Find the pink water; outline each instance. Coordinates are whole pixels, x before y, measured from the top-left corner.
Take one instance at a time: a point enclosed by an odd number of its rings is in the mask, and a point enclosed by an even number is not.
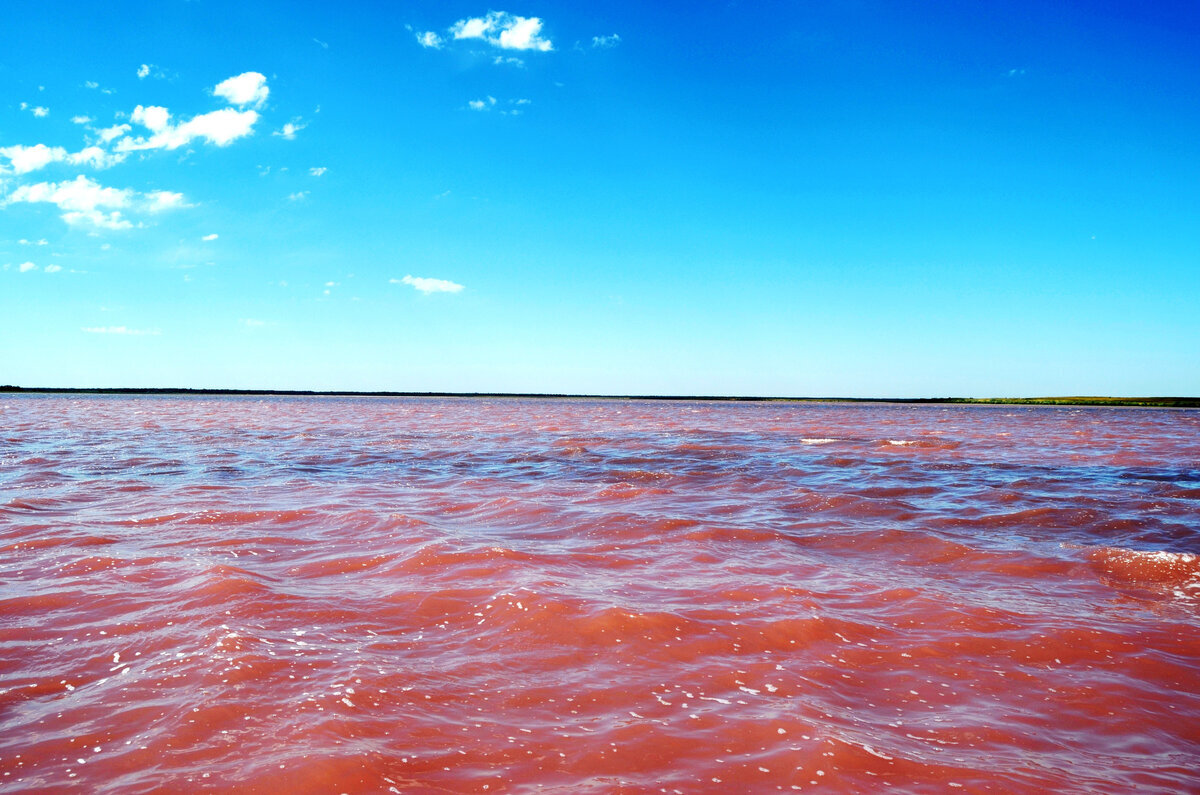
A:
[[[0,398],[0,792],[382,792],[1199,792],[1200,774],[1200,411],[569,400],[229,398],[8,396]]]

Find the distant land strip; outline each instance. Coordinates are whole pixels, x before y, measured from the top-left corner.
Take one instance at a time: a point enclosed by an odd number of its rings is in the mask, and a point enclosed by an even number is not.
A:
[[[1200,397],[1133,397],[1077,396],[1007,398],[934,397],[930,398],[852,397],[791,397],[680,395],[620,395],[498,392],[436,392],[244,389],[116,387],[90,388],[62,387],[24,387],[0,384],[0,393],[20,393],[142,395],[251,396],[345,397],[486,398],[552,398],[673,401],[855,403],[1020,405],[1147,407],[1180,408],[1200,408]]]

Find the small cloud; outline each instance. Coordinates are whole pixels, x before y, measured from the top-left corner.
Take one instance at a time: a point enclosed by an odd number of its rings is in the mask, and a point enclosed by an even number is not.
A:
[[[463,285],[446,280],[423,277],[415,277],[407,275],[401,279],[390,278],[389,283],[410,285],[415,289],[426,294],[441,292],[456,293],[464,289]]]
[[[45,239],[41,239],[34,241],[29,240],[25,239],[21,239],[17,241],[21,245],[30,245],[43,246],[48,245],[48,241]]]
[[[302,201],[309,195],[309,191],[300,191],[289,194],[286,198],[290,201]]]
[[[510,65],[521,68],[525,66],[524,60],[520,58],[512,56],[507,57],[503,56],[495,56],[493,63],[497,65]]]
[[[311,167],[309,170],[310,175],[316,177],[320,177],[329,170],[325,167]]]
[[[206,242],[210,242],[214,240],[218,239],[219,235],[217,233],[214,233],[203,236],[201,239]]]
[[[451,190],[448,189],[439,194],[435,195],[433,199],[442,199],[447,197],[451,195]]]
[[[90,123],[94,120],[92,118],[85,115],[79,115],[71,117],[71,122],[78,125],[85,125]]]
[[[149,75],[151,67],[146,64],[142,64],[137,71],[137,76],[139,79],[143,79]]]
[[[137,336],[156,336],[161,333],[159,329],[133,329],[122,326],[107,326],[103,327],[82,327],[81,330],[86,333]]]
[[[606,36],[594,36],[592,39],[592,47],[598,49],[610,49],[616,46],[620,43],[621,39],[619,35],[614,33]]]
[[[484,17],[462,19],[449,28],[454,39],[483,39],[493,46],[504,49],[546,51],[553,50],[552,42],[540,36],[543,23],[539,17],[527,18],[506,13],[491,11]]]
[[[214,95],[224,98],[232,104],[241,106],[253,105],[257,108],[262,106],[268,98],[269,92],[265,76],[257,72],[244,72],[246,73],[229,78],[215,86],[213,90]]]
[[[107,143],[126,134],[131,128],[129,124],[120,124],[99,130],[98,134],[102,142]]]
[[[38,269],[38,266],[32,262],[26,261],[28,262],[21,263],[18,267],[18,271],[22,273],[33,271]]]
[[[494,97],[489,96],[484,99],[478,100],[472,100],[468,102],[468,105],[471,110],[480,111],[486,110],[495,105],[497,101]]]
[[[44,270],[45,273],[56,273],[62,270],[61,266],[56,264],[52,264],[47,266]]]
[[[150,212],[155,213],[175,209],[183,208],[188,206],[184,200],[183,194],[160,190],[145,194],[145,200],[144,209]]]
[[[256,319],[245,318],[239,319],[239,323],[244,326],[250,328],[260,328],[269,325],[267,321]]]
[[[1009,77],[1015,77],[1022,76],[1026,74],[1026,70],[1023,68],[1014,68],[1008,70],[1007,75]]]
[[[36,117],[41,118],[46,117],[49,113],[48,108],[40,106],[32,106],[25,102],[21,102],[19,107],[23,110],[27,110],[32,113]]]
[[[99,84],[94,81],[86,81],[84,86],[90,89],[99,89]]]
[[[437,49],[441,49],[445,41],[436,33],[432,31],[426,31],[424,32],[417,32],[415,35],[417,41],[423,47]]]
[[[317,44],[323,49],[329,50],[329,44],[325,42],[314,37],[312,41]]]
[[[300,117],[296,117],[291,121],[287,123],[279,130],[273,133],[274,136],[282,137],[287,140],[292,140],[297,132],[305,128],[307,125],[301,122]]]

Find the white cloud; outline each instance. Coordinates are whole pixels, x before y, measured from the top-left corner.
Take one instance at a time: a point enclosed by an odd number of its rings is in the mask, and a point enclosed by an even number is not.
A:
[[[32,106],[25,102],[21,102],[19,107],[23,110],[29,110],[35,117],[42,118],[49,114],[48,108],[39,106]]]
[[[144,209],[149,212],[154,213],[187,207],[182,194],[163,190],[158,190],[145,194],[145,200]]]
[[[287,197],[288,200],[293,201],[300,201],[305,199],[309,195],[309,191],[300,191],[289,194]]]
[[[485,99],[479,100],[472,100],[468,102],[470,109],[477,111],[481,111],[486,110],[495,105],[497,101],[494,97],[489,96]]]
[[[126,155],[108,153],[96,146],[89,146],[76,153],[69,153],[61,147],[48,147],[42,143],[31,146],[18,145],[0,148],[0,157],[8,158],[15,174],[22,174],[40,169],[53,162],[66,162],[76,165],[90,165],[96,168],[105,168],[122,161]]]
[[[132,128],[127,124],[120,124],[100,130],[98,134],[102,142],[107,143],[126,134]]]
[[[606,36],[594,36],[592,39],[592,48],[607,49],[617,46],[621,40],[619,35],[614,33]]]
[[[156,336],[161,333],[159,329],[133,329],[122,326],[108,326],[104,327],[82,327],[81,330],[86,333],[101,334],[127,335],[134,336]]]
[[[45,267],[44,272],[47,273],[56,273],[62,270],[61,266],[56,264],[52,264]]]
[[[44,239],[40,239],[36,241],[32,241],[25,239],[21,239],[17,242],[21,245],[32,245],[43,246],[48,245],[48,241]]]
[[[98,89],[99,85],[96,81],[86,81],[85,86],[90,89]]]
[[[252,134],[252,129],[259,117],[255,110],[239,111],[229,107],[196,116],[181,124],[171,125],[169,111],[165,108],[154,106],[145,107],[138,105],[131,116],[132,121],[145,127],[153,134],[148,138],[139,137],[135,138],[125,137],[118,141],[116,149],[121,152],[155,149],[174,150],[198,138],[202,138],[218,146],[225,146],[237,139]]]
[[[407,284],[426,294],[441,292],[456,293],[464,289],[463,285],[446,280],[423,277],[415,277],[407,275],[401,279],[390,278],[389,282],[395,284]]]
[[[280,130],[273,133],[274,136],[282,137],[287,140],[292,140],[297,132],[305,128],[307,124],[302,123],[300,118],[298,117],[285,124]]]
[[[314,42],[324,49],[329,50],[329,44],[314,37],[312,40]]]
[[[35,203],[42,202],[55,204],[62,213],[63,220],[72,225],[86,225],[113,230],[132,228],[133,223],[124,217],[122,211],[133,210],[153,213],[187,206],[182,194],[165,191],[154,191],[143,195],[133,190],[104,187],[80,174],[74,181],[36,183],[19,187],[7,198],[6,203]]]
[[[21,263],[18,267],[19,272],[23,273],[36,270],[38,266],[32,262],[26,261],[28,262]]]
[[[441,49],[444,43],[442,38],[436,33],[432,31],[426,31],[424,32],[419,32],[415,34],[417,40],[420,45],[427,48]]]
[[[123,161],[127,156],[122,153],[109,153],[97,146],[89,146],[76,153],[68,155],[66,159],[70,163],[78,165],[89,165],[98,169],[104,169]]]
[[[37,144],[33,146],[16,145],[0,148],[0,156],[8,158],[15,173],[22,174],[42,168],[52,162],[63,160],[67,157],[67,151],[61,147],[49,147],[43,144]]]
[[[122,216],[120,211],[111,211],[106,213],[98,210],[87,210],[83,211],[76,211],[64,212],[61,217],[67,223],[72,226],[87,225],[110,230],[122,230],[132,228],[133,224]]]
[[[216,96],[222,97],[232,104],[243,106],[253,104],[256,108],[262,106],[269,94],[265,76],[257,72],[248,72],[229,78],[214,87],[213,92]]]
[[[146,106],[138,105],[131,115],[132,121],[139,124],[156,133],[166,130],[170,124],[170,113],[165,107],[157,106]]]
[[[498,56],[493,59],[493,63],[497,65],[510,65],[518,67],[524,67],[524,62],[521,58],[509,56]]]
[[[309,170],[310,175],[316,177],[320,177],[329,170],[325,167],[311,167]]]
[[[120,208],[128,207],[131,203],[134,192],[128,189],[118,189],[104,187],[80,174],[75,180],[61,183],[46,182],[20,186],[8,198],[8,202],[48,202],[56,204],[61,209],[69,211],[92,211],[99,207]]]
[[[539,18],[529,18],[515,17],[516,23],[501,31],[497,44],[502,48],[507,49],[548,51],[552,49],[552,42],[539,36],[543,24]]]
[[[503,49],[549,51],[553,49],[552,42],[540,36],[543,23],[539,17],[527,18],[506,13],[491,11],[484,17],[459,20],[449,29],[455,39],[483,39],[492,45]]]
[[[202,241],[209,242],[218,239],[219,235],[217,233],[213,233],[201,237]]]
[[[149,75],[151,67],[147,64],[142,64],[137,71],[137,76],[139,79],[143,79]]]
[[[85,125],[90,123],[94,120],[92,118],[85,115],[76,115],[71,118],[72,123],[80,125]]]

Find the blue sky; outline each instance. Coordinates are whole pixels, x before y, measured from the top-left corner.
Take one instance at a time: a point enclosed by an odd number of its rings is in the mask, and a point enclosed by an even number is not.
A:
[[[1200,394],[1200,10],[1193,3],[865,2],[684,4],[612,3],[328,3],[159,1],[22,3],[8,9],[0,61],[0,382],[31,386],[160,386],[437,391],[884,396],[1110,394]]]

